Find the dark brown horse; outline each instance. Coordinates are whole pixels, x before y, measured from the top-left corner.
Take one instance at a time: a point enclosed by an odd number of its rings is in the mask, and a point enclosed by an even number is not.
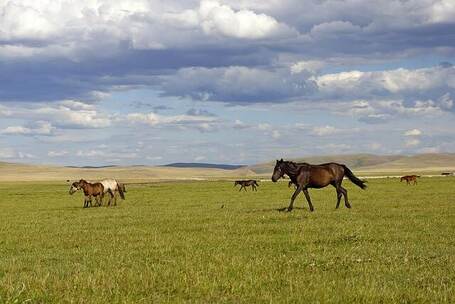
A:
[[[256,180],[237,180],[236,182],[235,180],[234,186],[239,185],[241,186],[239,190],[240,192],[243,188],[247,192],[246,187],[251,186],[253,191],[257,191],[257,188],[259,185]]]
[[[72,195],[74,193],[78,190],[82,189],[84,193],[84,208],[86,208],[90,206],[88,205],[92,206],[92,197],[95,197],[95,199],[97,206],[100,206],[104,195],[104,186],[100,183],[90,183],[82,179],[78,182],[74,182],[71,186],[71,187],[68,193]]]
[[[344,165],[336,163],[329,163],[317,165],[313,165],[305,163],[297,163],[290,161],[284,161],[283,159],[275,161],[276,163],[272,177],[272,181],[276,182],[286,174],[297,187],[291,199],[290,204],[287,210],[292,212],[294,201],[300,192],[303,191],[309,205],[310,211],[314,211],[308,191],[309,188],[323,188],[329,185],[335,186],[337,193],[337,201],[336,208],[338,208],[340,203],[341,197],[344,196],[345,204],[346,208],[352,208],[348,201],[347,190],[341,186],[344,176],[345,176],[352,182],[364,190],[366,187],[365,182],[356,177],[349,168]]]
[[[420,176],[416,175],[405,175],[407,176],[403,176],[400,178],[400,182],[402,182],[404,180],[406,181],[407,185],[410,185],[412,181],[415,186],[417,183],[417,178],[420,178]]]

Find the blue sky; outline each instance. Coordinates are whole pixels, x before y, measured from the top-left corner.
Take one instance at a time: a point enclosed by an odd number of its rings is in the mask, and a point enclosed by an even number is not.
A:
[[[455,55],[455,2],[447,0],[369,1],[347,0],[297,0],[269,1],[247,0],[158,1],[152,0],[117,1],[95,0],[7,0],[0,3],[0,153],[0,161],[73,165],[100,165],[161,164],[173,162],[204,162],[250,164],[283,157],[353,153],[402,154],[455,152]]]

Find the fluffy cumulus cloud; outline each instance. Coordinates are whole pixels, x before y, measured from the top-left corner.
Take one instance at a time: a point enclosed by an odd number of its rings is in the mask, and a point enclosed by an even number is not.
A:
[[[186,114],[176,115],[162,115],[151,112],[152,113],[131,113],[126,116],[127,121],[133,124],[144,124],[152,128],[176,128],[181,130],[194,129],[203,132],[208,132],[215,131],[222,122],[215,116],[209,112],[191,109]]]
[[[42,135],[51,134],[56,127],[63,128],[87,129],[104,128],[110,126],[112,118],[105,114],[100,114],[95,105],[83,103],[79,101],[67,100],[56,103],[38,103],[30,105],[24,105],[20,104],[14,106],[4,107],[11,117],[22,119],[28,121],[30,126],[9,126],[0,133],[7,134]]]
[[[54,129],[55,129],[51,124],[51,123],[44,121],[38,121],[35,126],[28,127],[20,126],[10,126],[0,131],[0,134],[21,135],[50,135],[52,134]]]
[[[386,58],[398,58],[432,52],[443,55],[453,54],[453,14],[453,6],[448,0],[431,2],[422,0],[363,3],[354,0],[338,1],[254,1],[226,1],[218,0],[187,1],[123,0],[113,2],[105,0],[53,1],[6,0],[0,3],[0,59],[0,67],[4,73],[0,77],[0,100],[46,101],[68,99],[98,100],[108,93],[146,86],[165,91],[169,95],[179,96],[210,97],[228,102],[235,98],[239,100],[256,100],[291,97],[304,92],[296,92],[302,83],[295,80],[295,74],[315,74],[328,65],[341,67],[354,62],[382,61]],[[353,87],[353,81],[359,81],[373,91],[374,82],[384,80],[383,89],[389,92],[400,92],[413,89],[422,90],[435,85],[429,79],[433,76],[444,77],[443,73],[428,76],[429,71],[417,71],[408,77],[412,70],[402,69],[388,75],[365,74],[355,71],[347,71],[339,75],[321,74],[315,78],[325,91],[332,92],[342,84],[345,90]],[[215,77],[186,90],[174,83],[186,75],[195,73],[238,78],[246,81],[253,94],[243,88],[236,96],[215,93],[221,85]],[[275,78],[283,79],[276,86],[290,95],[263,89]],[[257,83],[250,80],[258,72],[263,72],[265,78],[256,77]],[[284,75],[283,70],[287,64],[291,66],[291,73]],[[228,86],[231,79],[224,79]],[[363,11],[361,15],[353,12]]]
[[[455,4],[449,0],[369,1],[347,0],[285,0],[281,1],[235,0],[117,0],[5,0],[0,2],[0,145],[14,144],[1,152],[2,158],[27,159],[36,154],[22,149],[26,145],[48,144],[41,154],[52,159],[77,157],[85,159],[123,159],[118,152],[90,145],[103,139],[113,143],[131,161],[150,146],[144,143],[135,149],[127,149],[129,141],[140,141],[136,136],[152,135],[154,131],[198,134],[202,143],[215,132],[233,141],[232,147],[220,144],[211,153],[221,158],[221,149],[247,157],[239,147],[247,147],[250,140],[242,134],[255,134],[260,146],[249,154],[271,156],[276,152],[269,142],[288,144],[302,133],[321,147],[334,138],[347,138],[360,143],[347,146],[342,143],[330,142],[330,149],[346,152],[358,147],[383,153],[398,151],[427,151],[432,144],[442,151],[451,150],[454,135],[445,133],[443,124],[451,121],[455,112],[455,69],[453,62],[455,51]],[[51,145],[63,141],[88,143],[89,147],[62,147]],[[395,141],[388,146],[379,137],[393,133]],[[170,155],[169,151],[159,150],[148,159]],[[360,126],[372,132],[352,135]],[[203,155],[195,149],[191,159]],[[83,137],[81,129],[90,130]],[[211,154],[203,154],[209,161]],[[182,143],[177,149],[185,150]]]

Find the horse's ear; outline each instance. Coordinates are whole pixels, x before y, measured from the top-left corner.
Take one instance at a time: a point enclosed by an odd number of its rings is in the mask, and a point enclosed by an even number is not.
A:
[[[284,162],[283,158],[281,158],[280,162]]]

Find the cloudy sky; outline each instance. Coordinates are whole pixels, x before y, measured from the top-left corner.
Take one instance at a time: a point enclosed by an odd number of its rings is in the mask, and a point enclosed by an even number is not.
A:
[[[247,164],[283,157],[347,153],[408,154],[434,152],[455,152],[455,2],[451,0],[398,0],[376,1],[346,0],[168,0],[1,0],[0,5],[0,161],[72,165],[141,164],[161,164],[178,161]]]

